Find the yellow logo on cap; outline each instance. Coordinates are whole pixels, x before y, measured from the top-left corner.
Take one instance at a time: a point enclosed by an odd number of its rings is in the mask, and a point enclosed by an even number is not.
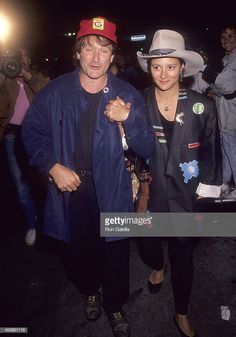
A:
[[[100,30],[104,30],[104,19],[100,18],[94,18],[93,21],[93,29]]]

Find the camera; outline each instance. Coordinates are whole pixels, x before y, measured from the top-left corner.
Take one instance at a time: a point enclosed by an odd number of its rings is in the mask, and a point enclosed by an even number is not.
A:
[[[20,73],[21,71],[20,52],[16,50],[12,49],[7,49],[3,51],[0,51],[0,72],[4,74],[5,76],[9,78],[13,78],[17,77]]]

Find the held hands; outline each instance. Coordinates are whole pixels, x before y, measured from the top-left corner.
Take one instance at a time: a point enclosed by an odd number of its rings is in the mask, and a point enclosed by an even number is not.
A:
[[[61,192],[66,192],[66,191],[70,192],[74,191],[79,187],[80,183],[81,183],[80,178],[74,171],[58,163],[52,167],[52,168],[49,173],[59,190],[63,191]]]
[[[117,98],[113,100],[110,100],[106,107],[104,112],[110,121],[115,122],[124,122],[128,117],[130,112],[131,104],[132,103],[125,103],[122,99],[117,96]]]

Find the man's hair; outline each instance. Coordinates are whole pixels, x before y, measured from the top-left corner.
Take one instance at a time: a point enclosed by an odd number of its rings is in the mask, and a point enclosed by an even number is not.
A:
[[[81,48],[83,45],[85,40],[87,40],[89,44],[89,41],[90,37],[93,36],[95,37],[97,43],[102,46],[107,46],[111,45],[112,49],[112,54],[114,54],[116,47],[115,43],[114,43],[110,40],[102,36],[95,35],[88,35],[80,38],[76,41],[75,47],[75,51],[80,53],[81,52]]]

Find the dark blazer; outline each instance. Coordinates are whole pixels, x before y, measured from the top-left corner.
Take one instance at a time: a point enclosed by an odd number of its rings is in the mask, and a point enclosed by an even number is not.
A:
[[[103,112],[109,100],[119,96],[126,102],[131,102],[131,111],[124,125],[127,143],[136,153],[145,158],[149,157],[154,147],[154,134],[148,125],[144,102],[142,97],[134,87],[109,73],[107,86],[103,91],[97,111],[97,115],[92,144],[92,169],[100,212],[129,212],[134,211],[132,196],[130,173],[126,170],[123,147],[117,123],[110,122]],[[79,78],[79,72],[77,68],[74,72],[63,75],[49,83],[47,87],[38,94],[32,104],[24,121],[22,135],[26,150],[30,158],[30,164],[39,168],[47,174],[55,163],[60,163],[65,166],[76,170],[73,160],[77,135],[78,121],[87,108],[86,96],[81,86]],[[46,203],[44,221],[44,232],[48,235],[64,241],[70,241],[70,231],[68,209],[69,193],[59,193],[53,184],[49,182],[49,189]]]
[[[155,150],[149,161],[152,179],[150,186],[150,191],[148,209],[154,212],[166,212],[171,211],[175,212],[192,211],[193,204],[196,194],[196,190],[200,182],[207,185],[221,185],[222,181],[219,135],[217,120],[217,114],[214,100],[191,90],[180,89],[180,91],[176,114],[171,141],[168,149],[160,118],[160,113],[157,106],[155,97],[154,86],[144,89],[143,93],[146,104],[149,122],[156,136]]]

